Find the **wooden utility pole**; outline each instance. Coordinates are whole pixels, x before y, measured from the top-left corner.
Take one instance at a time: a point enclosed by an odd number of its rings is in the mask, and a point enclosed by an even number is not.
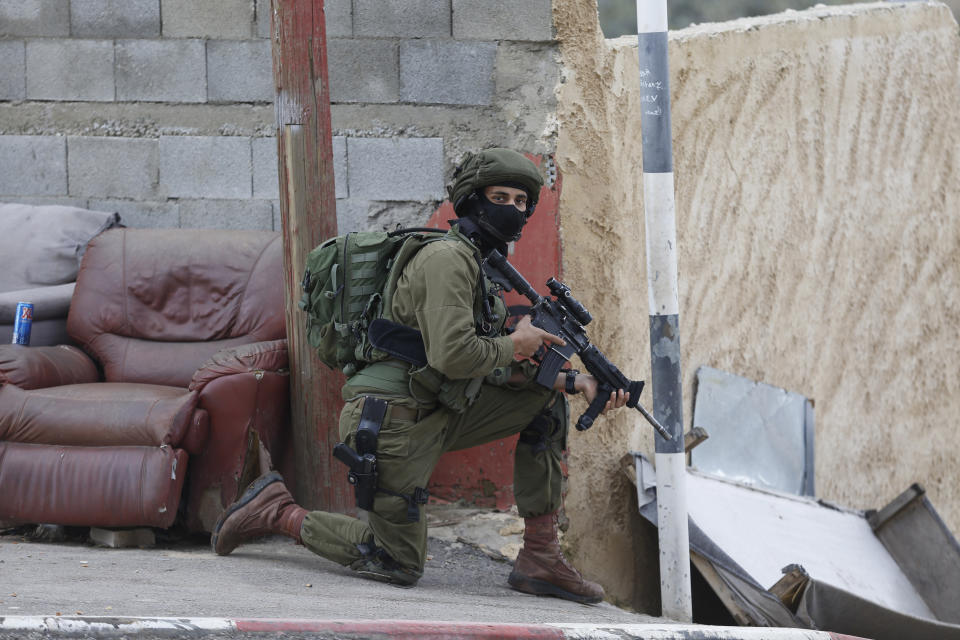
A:
[[[300,299],[300,283],[307,254],[325,239],[336,235],[337,230],[324,6],[323,0],[271,0],[271,33],[276,112],[281,215],[284,249],[284,285],[286,293],[286,324],[289,343],[291,380],[291,410],[296,477],[292,487],[298,502],[307,508],[341,512],[352,510],[353,499],[344,468],[332,458],[331,451],[339,439],[337,426],[341,407],[340,391],[343,381],[341,374],[327,369],[318,359],[306,339],[303,311],[296,306]]]

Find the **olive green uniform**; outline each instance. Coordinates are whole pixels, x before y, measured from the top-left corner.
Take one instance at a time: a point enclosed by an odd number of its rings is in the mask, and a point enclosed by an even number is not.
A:
[[[454,226],[444,238],[427,244],[406,265],[398,282],[390,310],[396,321],[422,332],[429,365],[421,368],[394,359],[368,365],[347,380],[342,392],[346,403],[338,423],[341,439],[356,449],[354,438],[366,395],[388,400],[389,407],[380,431],[376,455],[380,487],[394,493],[412,495],[417,487],[426,487],[438,459],[444,452],[463,449],[523,432],[516,449],[514,465],[514,492],[521,517],[539,516],[559,509],[561,501],[561,459],[567,428],[565,397],[532,382],[532,366],[515,362],[512,339],[499,334],[507,312],[499,296],[490,296],[490,303],[500,326],[485,326],[478,250]],[[407,500],[378,491],[367,522],[343,515],[317,511],[307,514],[300,532],[303,543],[312,551],[346,566],[362,556],[358,544],[373,542],[406,569],[422,575],[426,550],[426,521],[420,505],[418,522],[409,522]],[[526,383],[506,383],[514,370],[524,371]],[[536,421],[539,429],[528,428],[538,415],[547,412],[551,418]]]

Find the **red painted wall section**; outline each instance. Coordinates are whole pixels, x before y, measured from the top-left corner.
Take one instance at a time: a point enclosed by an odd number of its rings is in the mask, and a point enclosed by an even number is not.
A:
[[[470,504],[506,510],[513,504],[513,457],[517,436],[461,451],[447,453],[441,459],[432,476],[429,488],[432,499],[443,501],[463,500]],[[551,277],[560,277],[561,249],[559,234],[558,207],[563,180],[557,170],[554,184],[542,187],[536,210],[508,258],[541,295],[549,294],[544,282]],[[431,217],[426,226],[445,229],[449,227],[448,221],[456,218],[451,202],[445,202]],[[506,305],[528,305],[530,301],[514,292],[505,294]],[[526,154],[547,174],[543,163],[552,161],[546,157]]]

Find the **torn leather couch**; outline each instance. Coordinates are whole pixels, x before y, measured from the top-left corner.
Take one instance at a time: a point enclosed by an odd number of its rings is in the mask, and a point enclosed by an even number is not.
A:
[[[170,527],[178,517],[191,530],[210,530],[222,511],[257,472],[262,450],[276,462],[283,458],[289,421],[288,364],[285,334],[281,236],[275,232],[246,231],[113,229],[99,235],[87,246],[67,319],[67,331],[78,346],[0,346],[0,521],[110,527],[137,526]]]

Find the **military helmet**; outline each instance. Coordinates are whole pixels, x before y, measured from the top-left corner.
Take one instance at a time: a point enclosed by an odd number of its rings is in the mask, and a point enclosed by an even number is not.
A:
[[[528,212],[532,211],[538,200],[543,180],[536,165],[522,154],[508,148],[491,148],[478,152],[468,154],[453,174],[454,182],[448,188],[449,197],[458,215],[462,215],[464,204],[469,196],[478,190],[491,185],[511,186],[519,185],[528,193]]]

